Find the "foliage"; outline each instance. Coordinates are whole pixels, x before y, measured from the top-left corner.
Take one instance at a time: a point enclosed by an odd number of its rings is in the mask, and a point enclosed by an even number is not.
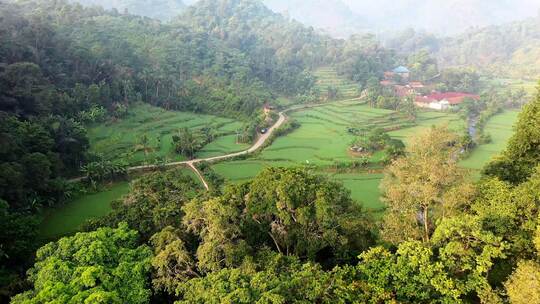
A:
[[[485,175],[496,176],[503,180],[517,184],[526,180],[532,173],[535,167],[540,161],[540,141],[537,139],[540,138],[540,129],[536,126],[540,125],[540,95],[539,94],[527,105],[523,109],[519,116],[514,135],[510,139],[506,149],[501,156],[490,163],[484,170]]]
[[[439,88],[444,91],[464,92],[471,93],[478,93],[480,86],[480,81],[478,73],[472,69],[452,69],[445,69],[441,71]]]
[[[94,184],[98,182],[118,180],[127,176],[127,168],[124,164],[119,164],[108,161],[99,160],[99,161],[92,162],[88,163],[81,168],[81,172],[85,174],[86,179],[91,183]]]
[[[160,291],[164,291],[170,294],[174,294],[176,286],[180,283],[194,277],[200,277],[196,270],[196,264],[186,247],[186,245],[182,239],[183,232],[171,226],[167,226],[161,231],[153,235],[150,241],[154,249],[154,256],[152,260],[152,265],[154,273],[152,282],[155,290]]]
[[[356,298],[354,294],[348,290],[346,286],[342,286],[342,279],[337,275],[323,271],[319,265],[312,263],[302,264],[297,257],[265,252],[258,255],[255,261],[246,260],[240,267],[224,269],[210,274],[204,277],[191,280],[178,286],[177,292],[181,300],[174,303],[218,303],[222,302],[239,303],[334,303]],[[351,284],[353,289],[356,287]]]
[[[122,224],[115,228],[101,228],[93,232],[79,233],[74,236],[63,238],[56,242],[50,243],[38,250],[35,265],[29,272],[29,279],[34,285],[34,289],[15,296],[11,303],[71,302],[84,303],[147,303],[150,297],[151,292],[147,285],[147,276],[150,270],[151,251],[146,245],[138,246],[137,241],[137,232],[128,229],[126,224]]]
[[[533,260],[524,260],[519,262],[517,268],[505,284],[506,291],[512,304],[513,303],[519,304],[526,303],[535,303],[540,301],[540,220],[538,220],[534,241],[536,249],[536,258]]]
[[[444,218],[461,206],[455,206],[468,197],[470,186],[466,183],[464,172],[457,165],[457,154],[460,148],[457,144],[456,136],[443,127],[441,128],[432,128],[415,139],[408,148],[405,156],[397,159],[387,168],[381,187],[384,192],[383,199],[388,207],[384,219],[383,228],[381,232],[384,239],[395,244],[410,239],[429,241],[438,219]]]
[[[408,58],[408,66],[411,71],[411,78],[424,82],[431,80],[439,74],[437,63],[436,59],[432,57],[430,53],[426,50],[422,50],[412,54]]]
[[[183,214],[181,209],[184,204],[196,195],[196,191],[202,187],[191,177],[182,173],[180,170],[172,169],[164,172],[156,172],[145,175],[140,178],[133,181],[131,185],[131,192],[120,201],[114,202],[112,206],[113,210],[110,214],[92,225],[93,226],[105,225],[110,226],[115,226],[122,222],[126,222],[131,229],[136,229],[144,240],[148,239],[155,233],[160,231],[167,226],[179,227],[182,220]]]
[[[371,225],[368,217],[353,203],[348,194],[342,187],[319,176],[313,175],[302,169],[269,168],[260,173],[252,182],[237,186],[231,186],[226,189],[223,195],[205,202],[193,201],[187,204],[183,209],[186,214],[184,222],[189,230],[199,235],[202,241],[197,251],[197,256],[200,268],[207,272],[239,265],[243,258],[253,250],[266,246],[285,255],[295,255],[306,259],[333,264],[339,261],[345,261],[351,258],[350,254],[360,248],[365,248],[372,242]]]
[[[539,51],[538,46],[539,39],[538,16],[511,23],[507,23],[494,26],[473,29],[451,38],[440,41],[440,49],[437,55],[439,62],[443,62],[448,66],[473,66],[492,75],[502,75],[507,77],[524,78],[532,77],[534,80],[539,74],[538,55]]]

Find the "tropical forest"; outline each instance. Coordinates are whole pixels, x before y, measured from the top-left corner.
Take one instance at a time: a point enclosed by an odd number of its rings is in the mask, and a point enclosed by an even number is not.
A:
[[[535,0],[396,0],[392,1],[342,0],[0,0],[0,303],[23,304],[189,303],[232,304],[321,304],[400,303],[540,304],[540,3]]]

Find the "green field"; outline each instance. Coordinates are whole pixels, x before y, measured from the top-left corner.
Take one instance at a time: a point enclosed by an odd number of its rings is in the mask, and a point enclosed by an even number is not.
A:
[[[170,161],[183,160],[183,156],[176,153],[173,146],[172,137],[180,129],[186,127],[194,130],[205,127],[211,127],[218,135],[215,140],[204,147],[197,155],[203,157],[219,155],[226,153],[239,151],[246,149],[248,145],[235,143],[236,130],[242,126],[241,122],[226,118],[208,115],[204,115],[185,112],[169,111],[146,104],[140,104],[131,108],[129,116],[119,121],[109,122],[88,128],[88,135],[90,140],[91,152],[102,154],[107,160],[125,160],[131,165],[141,164],[145,162],[152,163],[157,159],[161,159]],[[146,156],[138,141],[145,134],[148,136],[149,142]]]
[[[380,193],[379,184],[382,177],[381,173],[333,173],[326,169],[336,162],[352,162],[356,158],[348,153],[348,149],[355,136],[346,131],[352,127],[366,133],[376,127],[386,128],[391,136],[405,141],[412,136],[434,125],[447,125],[452,129],[462,132],[465,124],[456,114],[427,111],[420,112],[414,124],[398,113],[388,110],[371,108],[354,100],[345,100],[288,114],[299,122],[302,126],[286,136],[277,138],[269,147],[253,157],[243,160],[227,161],[213,165],[214,170],[231,182],[244,182],[252,178],[265,167],[311,165],[317,171],[343,183],[351,192],[353,199],[362,202],[366,208],[380,212],[384,207],[380,201]],[[104,146],[108,143],[133,145],[137,134],[148,133],[170,139],[170,132],[184,126],[195,128],[200,127],[206,123],[217,124],[224,133],[234,131],[239,123],[223,118],[187,113],[165,111],[154,107],[138,106],[129,118],[106,127],[93,128],[93,143],[98,139],[97,134],[111,134],[113,138],[97,140],[103,146],[97,150],[111,149],[113,157],[122,157],[122,150]],[[49,212],[42,224],[42,237],[48,238],[76,231],[79,226],[89,218],[103,215],[110,211],[110,202],[120,197],[128,191],[128,183],[119,183],[102,192],[81,197],[62,207]],[[494,138],[492,143],[480,146],[461,164],[465,167],[476,170],[480,169],[492,156],[503,149],[512,132],[511,127],[516,120],[517,112],[509,111],[492,117],[484,130]],[[247,148],[235,144],[233,134],[221,136],[207,146],[198,154],[202,157],[208,157]],[[372,156],[373,169],[377,169],[377,164],[381,156],[379,152]],[[160,149],[155,151],[156,155],[167,155],[166,145],[162,144]],[[113,127],[117,129],[114,133],[110,131]],[[163,121],[173,125],[166,125]]]
[[[489,120],[485,127],[484,132],[492,137],[492,143],[481,145],[476,147],[469,157],[461,162],[461,166],[478,172],[486,163],[505,148],[507,143],[513,132],[513,126],[517,120],[519,112],[517,111],[507,111],[496,115]]]
[[[322,68],[317,70],[313,73],[316,78],[315,88],[319,90],[323,94],[327,91],[328,87],[332,87],[337,88],[338,92],[338,96],[345,99],[358,97],[360,95],[359,90],[359,85],[345,78],[346,77],[339,76],[335,69],[330,67]]]
[[[288,114],[300,123],[301,127],[288,135],[276,139],[271,146],[252,158],[215,164],[213,168],[228,180],[234,182],[241,182],[246,181],[253,177],[265,167],[272,166],[291,166],[308,164],[321,168],[330,166],[336,162],[351,162],[356,159],[347,151],[355,136],[346,131],[350,127],[356,128],[362,132],[368,132],[374,128],[381,127],[389,130],[400,129],[389,133],[392,137],[404,139],[434,125],[448,124],[452,129],[459,130],[465,127],[464,123],[456,114],[435,112],[420,112],[416,124],[413,124],[401,115],[393,111],[372,108],[355,100],[346,100]],[[384,206],[380,203],[378,185],[383,175],[380,174],[357,173],[359,174],[344,174],[330,175],[340,181],[351,191],[353,198],[362,202],[367,208],[379,210]],[[376,152],[370,161],[375,164],[380,160],[381,154]]]
[[[65,204],[56,208],[49,209],[44,212],[42,221],[40,227],[40,237],[45,240],[54,239],[58,237],[76,232],[85,221],[107,215],[111,210],[111,203],[129,192],[130,184],[127,180],[109,185],[103,186],[103,190],[95,193],[84,194]],[[177,168],[185,174],[200,182],[200,180],[192,170],[185,168]],[[204,186],[201,181],[201,188]]]
[[[86,220],[106,215],[111,211],[111,202],[120,198],[129,192],[129,182],[120,182],[106,187],[104,191],[81,196],[70,202],[57,208],[49,209],[44,212],[44,217],[39,230],[41,238],[46,240],[55,238],[72,233],[77,231]]]
[[[538,85],[538,81],[533,81],[520,79],[506,78],[494,78],[496,79],[488,78],[482,78],[481,81],[485,84],[483,85],[498,87],[504,89],[510,89],[514,91],[521,89],[525,90],[529,96],[533,96],[537,91]]]

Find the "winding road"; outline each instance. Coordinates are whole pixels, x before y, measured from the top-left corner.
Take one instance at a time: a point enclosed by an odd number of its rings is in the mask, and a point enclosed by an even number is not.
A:
[[[292,109],[288,109],[278,113],[279,117],[277,121],[269,128],[265,134],[260,134],[257,140],[249,149],[241,151],[223,155],[212,157],[204,158],[200,158],[184,161],[173,162],[161,165],[144,165],[132,167],[128,168],[128,172],[141,171],[150,171],[156,169],[165,167],[166,168],[180,166],[186,166],[193,170],[197,175],[200,179],[206,189],[209,190],[209,186],[200,172],[196,167],[195,164],[202,162],[211,162],[218,161],[252,153],[256,151],[263,146],[268,139],[274,131],[282,125],[286,120],[285,112],[286,112]]]
[[[192,159],[192,160],[172,162],[164,164],[152,165],[141,165],[127,168],[128,173],[140,171],[150,171],[161,168],[167,168],[181,166],[185,166],[194,171],[201,181],[206,190],[209,190],[209,186],[204,177],[195,165],[202,162],[213,162],[232,158],[243,155],[246,155],[254,152],[261,148],[267,141],[276,129],[278,129],[287,119],[286,113],[293,111],[321,106],[330,104],[327,102],[323,103],[319,103],[299,105],[292,106],[278,113],[279,117],[277,121],[269,128],[265,134],[260,134],[256,141],[249,149],[241,151],[213,157]],[[84,180],[86,177],[79,177],[70,180],[70,182],[76,182]],[[339,101],[337,102],[357,101],[362,99],[362,97]]]

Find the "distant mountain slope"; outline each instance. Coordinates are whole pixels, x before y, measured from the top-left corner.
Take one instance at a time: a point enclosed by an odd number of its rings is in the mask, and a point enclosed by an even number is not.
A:
[[[460,66],[469,65],[504,76],[534,79],[540,77],[540,16],[522,21],[501,25],[472,30],[458,36],[442,40],[440,44],[440,50],[436,53],[441,66]]]
[[[126,10],[131,14],[149,17],[164,20],[169,20],[178,15],[184,10],[186,6],[182,0],[74,0],[71,2],[78,2],[86,6],[97,5],[109,9],[115,8],[120,12]]]
[[[379,31],[384,30],[397,30],[410,27],[440,34],[456,34],[473,27],[482,27],[496,24],[500,24],[525,18],[535,16],[540,8],[540,2],[536,0],[419,0],[381,0],[373,1],[343,0],[355,13],[363,18],[371,28]]]
[[[263,3],[275,12],[282,13],[294,19],[307,25],[322,29],[335,37],[345,38],[351,34],[359,32],[366,24],[362,24],[362,18],[356,14],[341,0],[313,0],[309,1],[303,0],[264,0]]]

